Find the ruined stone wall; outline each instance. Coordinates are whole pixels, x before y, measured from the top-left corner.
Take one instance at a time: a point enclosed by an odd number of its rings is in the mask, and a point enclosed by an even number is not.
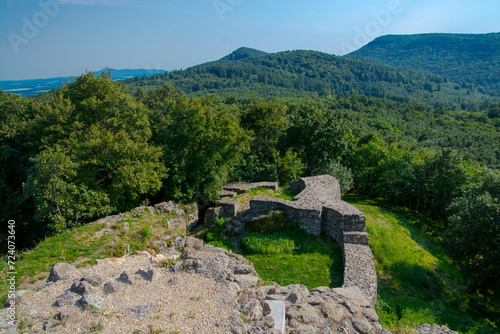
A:
[[[292,183],[290,188],[302,190],[292,201],[269,198],[257,198],[250,201],[250,210],[257,212],[267,212],[275,210],[285,211],[288,217],[309,233],[316,236],[322,233],[331,236],[336,240],[343,250],[344,270],[344,287],[359,287],[371,304],[375,304],[377,296],[377,282],[373,254],[369,246],[369,238],[366,232],[364,215],[354,206],[341,200],[340,191],[340,185],[337,179],[329,175],[318,176],[302,178]]]

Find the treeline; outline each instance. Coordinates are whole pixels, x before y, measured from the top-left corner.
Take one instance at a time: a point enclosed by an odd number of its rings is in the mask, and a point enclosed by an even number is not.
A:
[[[223,60],[211,62],[189,68],[151,76],[126,80],[125,84],[133,87],[156,88],[167,83],[193,97],[200,97],[209,94],[217,94],[223,96],[233,95],[251,97],[304,97],[323,98],[345,93],[356,94],[389,99],[400,102],[421,102],[433,107],[443,107],[448,110],[459,109],[471,110],[470,105],[488,100],[488,96],[477,91],[472,84],[462,85],[450,82],[444,78],[430,73],[385,65],[371,61],[331,55],[313,51],[287,51],[250,58],[240,58],[235,53],[223,59],[238,59],[236,60]]]
[[[360,49],[353,52],[348,56],[360,59],[368,59],[389,65],[430,72],[447,78],[451,81],[458,83],[463,87],[478,87],[479,91],[495,96],[499,96],[500,80],[500,72],[496,69],[500,64],[500,33],[490,33],[488,34],[428,34],[406,35],[385,35],[377,38]]]
[[[352,190],[372,196],[381,196],[415,209],[439,221],[441,225],[439,232],[453,249],[457,262],[468,276],[470,287],[498,291],[500,248],[500,172],[485,165],[498,167],[499,137],[497,123],[481,121],[478,113],[458,112],[353,95],[337,95],[329,99],[292,98],[275,100],[212,96],[192,99],[168,86],[150,90],[138,89],[132,97],[122,86],[111,81],[107,72],[100,76],[88,72],[56,92],[43,103],[0,91],[0,215],[2,220],[15,219],[18,230],[19,246],[31,247],[36,240],[109,214],[127,210],[147,201],[173,200],[181,202],[194,201],[207,204],[216,201],[224,183],[236,180],[275,180],[284,185],[301,176],[331,174],[340,180],[343,193]],[[472,145],[478,138],[487,146],[461,147]],[[488,114],[495,116],[499,105],[492,105]]]

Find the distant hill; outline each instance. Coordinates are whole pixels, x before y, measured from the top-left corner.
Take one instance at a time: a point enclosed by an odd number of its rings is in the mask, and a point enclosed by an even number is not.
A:
[[[477,86],[482,86],[487,91],[496,95],[500,95],[500,33],[490,33],[488,34],[429,34],[407,35],[388,35],[377,38],[362,48],[349,54],[348,57],[360,59],[367,59],[385,64],[430,72],[447,78],[452,81],[460,84],[464,83],[473,83]]]
[[[258,50],[250,48],[245,47],[241,47],[230,54],[220,59],[222,61],[237,61],[243,59],[252,58],[256,58],[264,56],[268,54],[268,53]]]
[[[15,93],[24,96],[28,96],[38,94],[49,91],[61,86],[63,83],[72,82],[73,76],[69,76],[67,77],[58,77],[43,79],[22,80],[8,81],[0,81],[0,89],[8,93]],[[110,69],[112,72],[112,76],[113,80],[123,80],[138,76],[151,75],[158,73],[162,73],[166,72],[165,70],[147,69],[121,69],[123,70]],[[102,70],[95,73],[101,74]]]
[[[444,106],[451,109],[488,98],[487,96],[476,91],[470,86],[462,86],[435,74],[382,64],[350,57],[340,57],[320,52],[302,50],[281,52],[273,54],[246,48],[241,48],[217,61],[209,62],[186,69],[147,77],[130,79],[123,82],[133,88],[142,87],[149,89],[168,83],[191,96],[202,96],[215,93],[223,96],[256,97],[295,97],[299,96],[324,97],[345,93],[354,93],[406,102],[423,102],[433,106]]]

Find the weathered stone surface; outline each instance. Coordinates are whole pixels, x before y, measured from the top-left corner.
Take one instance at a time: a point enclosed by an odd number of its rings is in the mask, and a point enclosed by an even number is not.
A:
[[[54,282],[60,280],[64,280],[70,278],[71,276],[79,273],[79,270],[73,266],[69,264],[65,263],[56,263],[52,268],[47,280],[49,281],[53,281]]]
[[[220,200],[217,204],[218,207],[220,207],[219,214],[219,218],[229,218],[235,216],[238,212],[240,208],[240,204],[238,200],[236,199],[225,197]]]
[[[344,318],[345,317],[344,310],[338,303],[327,303],[323,305],[321,309],[326,319],[327,318],[331,319],[336,323],[340,323]]]
[[[134,316],[139,318],[144,316],[148,314],[151,308],[151,306],[149,305],[138,305],[133,307],[127,308]]]
[[[378,322],[379,320],[379,318],[377,314],[374,309],[370,308],[365,308],[363,311],[363,315],[369,320],[374,322]]]
[[[311,305],[316,306],[321,304],[325,301],[324,300],[322,297],[316,296],[310,296],[303,299],[302,302],[307,303],[308,303]]]
[[[243,288],[250,288],[256,286],[260,280],[261,279],[257,276],[249,275],[235,275],[235,279],[238,284]]]
[[[263,188],[270,189],[275,191],[277,190],[279,186],[277,182],[258,182],[254,183],[242,182],[236,182],[238,183],[234,183],[228,184],[224,186],[224,190],[228,191],[235,192],[238,194],[242,194],[256,188]]]
[[[185,213],[183,217],[185,221],[185,225],[187,230],[190,230],[195,227],[198,223],[199,209],[198,205],[195,201],[194,203],[187,204],[182,207],[182,208]]]
[[[290,334],[316,334],[316,332],[315,328],[309,325],[301,325],[300,327],[291,331],[290,330]]]
[[[230,197],[230,198],[238,196],[237,195],[237,193],[235,192],[230,191],[226,190],[221,190],[219,193],[219,194],[221,198]]]
[[[28,316],[36,318],[37,317],[39,317],[40,313],[42,313],[46,308],[46,306],[41,306],[37,307],[28,311],[27,314]]]
[[[188,249],[193,249],[197,250],[201,249],[204,243],[203,240],[193,237],[189,236],[185,238],[186,242],[185,247]]]
[[[303,324],[319,323],[322,319],[319,314],[318,310],[314,307],[308,304],[295,304],[290,307],[286,310],[287,318],[289,318]]]
[[[149,206],[140,206],[133,209],[133,217],[135,218],[139,218],[152,215],[154,214],[154,208]]]
[[[55,302],[54,305],[60,307],[72,305],[74,305],[76,301],[77,302],[80,297],[79,295],[73,292],[68,292],[59,297]]]
[[[244,320],[245,321],[251,321],[260,320],[263,316],[263,309],[260,302],[256,300],[254,301],[243,301],[236,304],[233,308],[235,311],[241,313]]]
[[[138,272],[141,276],[147,280],[152,281],[157,277],[155,269],[144,270],[140,269]]]
[[[171,212],[175,210],[175,211],[179,210],[179,206],[171,201],[167,202],[164,202],[154,205],[154,209],[155,209],[160,213],[167,213]]]
[[[340,193],[340,185],[337,179],[329,175],[302,178],[290,184],[290,188],[302,191],[291,201],[274,198],[255,198],[250,201],[250,209],[240,212],[236,217],[232,218],[226,232],[234,237],[238,237],[245,230],[237,222],[245,224],[263,214],[278,210],[286,213],[287,217],[296,222],[310,234],[315,235],[326,234],[332,236],[342,248],[344,253],[344,287],[359,287],[371,306],[375,306],[377,293],[377,283],[373,255],[368,245],[369,240],[365,225],[365,217],[356,207],[341,200]],[[247,183],[238,183],[225,186],[226,190],[242,193],[254,186]]]
[[[102,285],[103,281],[103,278],[99,275],[96,275],[92,276],[87,276],[82,278],[81,281],[85,281],[87,282],[94,287],[98,287]]]
[[[80,295],[92,293],[95,291],[95,288],[86,281],[80,281],[78,282],[74,282],[71,287],[71,291]]]
[[[374,261],[373,258],[373,254],[369,246],[363,245],[344,244],[344,257],[345,261],[344,268],[344,287],[348,288],[351,287],[358,287],[367,300],[370,306],[374,306],[377,295],[377,280]]]
[[[125,271],[119,276],[119,280],[125,283],[130,284],[134,284],[135,282],[135,281],[134,277],[130,275],[127,271]]]
[[[310,293],[306,286],[302,284],[291,284],[285,287],[284,287],[280,290],[280,294],[288,294],[295,293],[300,299],[308,297]]]
[[[57,317],[61,322],[63,326],[67,326],[68,324],[81,322],[82,320],[81,314],[77,311],[69,309],[63,308],[57,315]]]
[[[183,248],[185,246],[185,242],[184,238],[178,236],[178,237],[175,238],[174,245],[177,248]]]
[[[310,290],[310,293],[313,294],[318,294],[331,292],[331,288],[324,286],[320,287],[318,287]]]
[[[84,294],[82,298],[79,301],[80,305],[84,307],[91,307],[100,311],[102,311],[106,305],[106,298],[98,296],[99,295],[93,294]]]
[[[233,269],[238,265],[243,265],[253,267],[249,261],[245,259],[240,255],[230,253],[226,250],[214,247],[210,245],[205,245],[198,251],[191,250],[184,253],[183,257],[187,272],[194,272],[206,277],[215,279],[217,282],[230,281],[236,281],[235,275]],[[253,270],[252,274],[257,275],[255,271]]]
[[[185,220],[182,218],[171,218],[169,219],[165,219],[165,222],[168,229],[172,229],[178,226],[183,226],[181,225],[185,224]]]
[[[214,222],[215,222],[215,220],[219,218],[221,209],[219,206],[215,206],[217,207],[209,207],[205,213],[204,222],[206,224],[210,224]]]
[[[107,283],[106,283],[103,288],[103,291],[106,295],[109,294],[120,291],[121,288],[119,284],[115,281],[111,281]]]
[[[34,292],[29,290],[16,290],[14,294],[14,298],[9,298],[5,301],[4,306],[4,307],[8,308],[11,304],[11,300],[16,306],[23,303],[33,296]]]
[[[352,324],[353,326],[359,333],[364,334],[369,334],[371,331],[373,327],[366,319],[353,318],[355,319],[352,319]]]
[[[351,244],[368,245],[369,243],[369,238],[368,233],[364,232],[344,232],[343,235],[343,241],[344,245],[347,244]]]
[[[43,323],[43,330],[48,331],[53,328],[59,325],[59,322],[51,320],[48,320]]]
[[[433,324],[432,326],[428,324],[422,324],[416,331],[417,334],[457,334],[459,333],[450,329],[446,326],[445,325],[439,326],[441,325]]]

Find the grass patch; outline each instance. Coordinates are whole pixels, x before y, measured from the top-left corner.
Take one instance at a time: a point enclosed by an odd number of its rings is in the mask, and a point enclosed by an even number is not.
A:
[[[389,210],[387,202],[382,202],[379,206],[376,201],[348,195],[345,199],[362,211],[366,218],[367,230],[370,236],[370,246],[374,254],[377,273],[379,280],[377,310],[381,324],[391,330],[402,333],[426,323],[447,324],[451,329],[464,333],[492,333],[497,331],[495,322],[499,320],[498,313],[490,313],[489,318],[486,313],[479,313],[474,305],[482,304],[481,297],[467,292],[464,279],[439,241],[439,236],[429,232],[429,226],[438,226],[439,224],[425,219],[408,209],[397,207],[393,210]]]
[[[286,200],[291,200],[301,192],[301,190],[293,189],[284,189],[286,190],[281,190],[281,191],[272,195],[273,198],[280,198]]]
[[[292,189],[284,189],[280,188],[276,191],[266,188],[254,188],[249,191],[243,194],[241,194],[235,197],[240,203],[240,205],[244,206],[249,203],[251,199],[258,197],[271,198],[280,198],[286,200],[291,200],[302,191],[298,190]]]
[[[232,243],[228,237],[223,234],[223,232],[227,225],[227,220],[220,218],[215,220],[213,224],[209,226],[205,240],[205,243],[209,244],[215,247],[224,248],[231,251],[234,251],[234,247]]]
[[[271,234],[261,234],[253,232],[248,232],[243,236],[244,256],[253,263],[256,270],[263,279],[269,283],[273,281],[283,286],[290,284],[304,284],[310,289],[321,286],[338,287],[343,284],[343,272],[342,253],[340,247],[331,237],[323,236],[316,237],[308,234],[294,223],[287,222],[283,232]]]
[[[251,254],[274,254],[293,253],[295,248],[295,244],[294,240],[290,238],[287,234],[283,232],[270,234],[263,234],[255,232],[245,232],[242,238],[242,244],[246,251]]]
[[[168,230],[162,225],[166,215],[143,213],[140,217],[136,217],[137,212],[124,213],[124,218],[109,226],[105,234],[102,230],[108,227],[104,224],[86,225],[67,230],[62,233],[45,239],[32,249],[16,254],[17,289],[41,279],[46,279],[53,265],[58,262],[73,263],[78,260],[84,260],[79,266],[85,266],[95,263],[95,260],[110,257],[119,257],[123,255],[128,244],[131,252],[151,248],[151,241],[158,240],[169,234],[178,235],[184,232],[177,227]],[[3,279],[4,284],[0,284],[0,304],[6,300],[8,288],[5,279]],[[7,270],[6,257],[0,257],[0,280],[4,277]],[[129,223],[129,231],[123,229],[123,222]]]

